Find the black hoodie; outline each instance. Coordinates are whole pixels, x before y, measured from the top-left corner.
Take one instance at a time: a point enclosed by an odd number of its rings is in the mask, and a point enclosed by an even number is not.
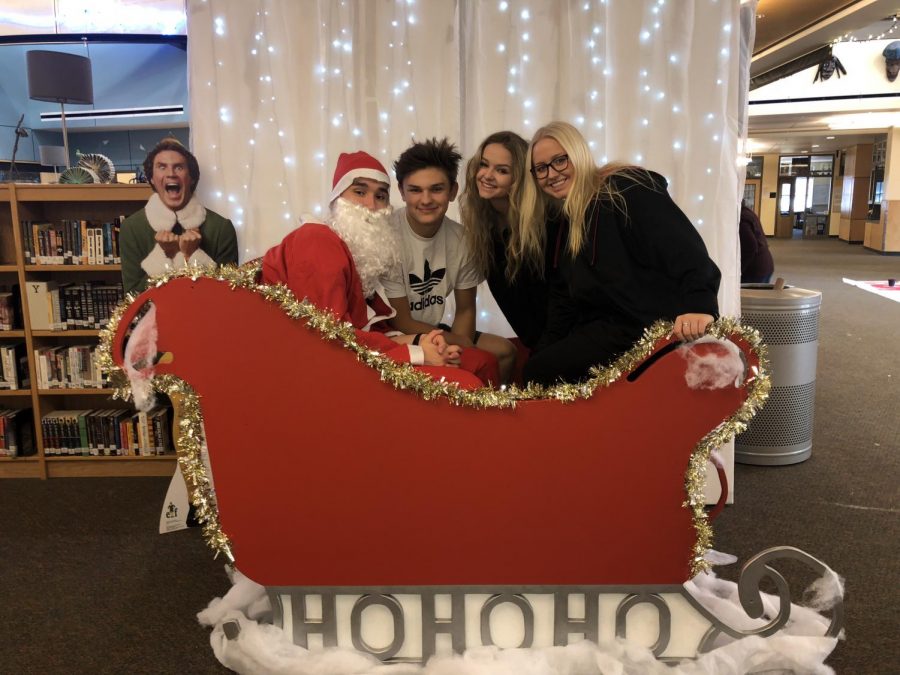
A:
[[[620,194],[625,203],[614,204],[608,196],[599,195],[586,208],[584,244],[574,259],[567,250],[568,222],[563,222],[554,241],[548,241],[551,287],[546,328],[539,342],[538,349],[562,338],[578,326],[598,321],[608,324],[610,329],[621,335],[621,351],[627,350],[640,336],[644,329],[659,319],[671,320],[684,312],[718,315],[717,295],[721,274],[709,255],[697,230],[669,196],[665,179],[657,173],[643,171],[635,174],[621,173],[610,177],[612,189]]]

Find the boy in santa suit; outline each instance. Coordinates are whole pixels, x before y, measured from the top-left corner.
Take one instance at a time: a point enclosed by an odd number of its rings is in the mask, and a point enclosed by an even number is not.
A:
[[[143,165],[144,171],[154,191],[144,208],[123,221],[120,237],[123,284],[126,293],[139,293],[147,287],[149,277],[189,265],[238,264],[237,234],[231,221],[202,206],[194,194],[200,177],[199,165],[195,157],[175,138],[167,138],[158,143],[145,158]]]
[[[396,361],[428,366],[458,366],[462,350],[459,346],[448,345],[438,329],[414,335],[401,334],[391,330],[385,320],[396,314],[382,295],[379,278],[393,273],[399,263],[399,242],[388,220],[391,210],[389,199],[390,179],[383,165],[371,155],[361,152],[341,154],[337,162],[330,199],[331,216],[326,224],[308,222],[286,236],[284,240],[265,254],[262,267],[262,282],[269,284],[283,283],[299,298],[305,298],[320,308],[327,308],[340,319],[354,325],[359,342],[370,349],[379,351]],[[484,382],[496,377],[496,363],[484,362],[470,370]],[[459,382],[472,386],[472,380],[460,372]]]

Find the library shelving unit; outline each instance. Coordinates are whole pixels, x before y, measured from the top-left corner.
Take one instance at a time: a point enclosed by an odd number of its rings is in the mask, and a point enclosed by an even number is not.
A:
[[[39,347],[92,343],[98,340],[99,330],[32,330],[28,304],[24,290],[28,281],[83,282],[90,281],[121,282],[121,265],[68,265],[26,264],[23,251],[22,221],[39,221],[52,222],[64,219],[110,220],[118,216],[127,216],[143,207],[152,192],[149,185],[102,184],[86,185],[11,184],[0,185],[0,284],[19,284],[19,300],[23,326],[20,330],[0,331],[0,343],[25,340],[31,387],[14,391],[0,390],[0,409],[32,408],[35,454],[10,458],[0,456],[0,477],[153,476],[171,475],[176,461],[174,455],[154,456],[46,456],[40,421],[47,413],[60,409],[129,408],[129,403],[111,399],[111,389],[38,389],[34,350]]]

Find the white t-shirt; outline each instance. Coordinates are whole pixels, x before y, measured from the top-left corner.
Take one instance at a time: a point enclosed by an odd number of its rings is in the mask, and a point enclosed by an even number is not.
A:
[[[477,286],[481,280],[471,261],[466,247],[463,226],[445,216],[441,226],[432,238],[424,238],[414,233],[408,223],[405,207],[394,211],[390,218],[400,238],[402,250],[400,278],[383,278],[382,283],[388,298],[406,297],[409,301],[411,315],[416,320],[435,325],[441,322],[445,313],[444,299],[456,289],[463,290]]]

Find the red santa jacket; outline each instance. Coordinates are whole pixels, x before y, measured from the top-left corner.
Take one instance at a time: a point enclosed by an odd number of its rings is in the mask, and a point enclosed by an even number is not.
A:
[[[299,300],[305,298],[320,308],[330,310],[342,321],[350,322],[356,329],[357,340],[369,349],[376,350],[398,362],[410,362],[410,351],[406,345],[396,343],[382,333],[390,327],[378,322],[373,324],[369,316],[370,305],[376,316],[386,317],[393,314],[392,309],[376,294],[368,303],[363,294],[361,281],[349,249],[341,238],[325,225],[314,223],[307,223],[286,236],[284,240],[265,254],[262,267],[262,282],[268,284],[284,283]]]

